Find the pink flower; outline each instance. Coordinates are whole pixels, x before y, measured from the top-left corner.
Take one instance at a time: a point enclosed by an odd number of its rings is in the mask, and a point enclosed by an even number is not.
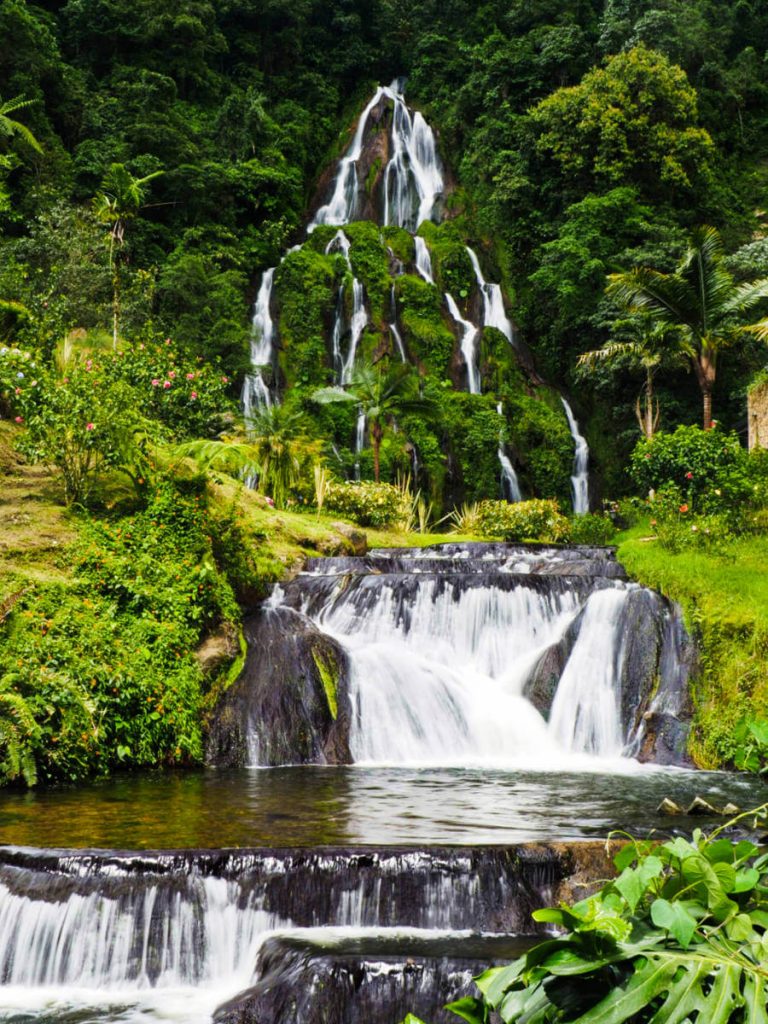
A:
[[[228,383],[228,377],[223,375],[221,379],[224,384]]]
[[[193,372],[191,372],[186,374],[186,380],[190,380],[194,379],[195,375]]]
[[[154,388],[160,385],[160,383],[159,379],[154,378],[156,379],[152,379],[151,384]]]
[[[171,344],[171,340],[170,338],[166,338],[165,340],[165,344],[166,346],[170,346]]]
[[[274,500],[270,497],[266,497],[265,500],[267,504],[271,507],[272,507],[276,506]]]
[[[90,422],[86,424],[86,430],[89,431],[93,431],[95,428],[95,424],[91,422]]]
[[[651,458],[651,454],[650,453],[646,453],[644,456],[645,459],[649,459]]]
[[[169,380],[165,380],[163,384],[163,388],[168,390],[171,386],[171,382]]]
[[[21,394],[21,388],[17,387],[15,389],[15,394],[17,395]]]
[[[139,347],[139,350],[144,350],[145,346],[142,342],[138,347]]]
[[[196,400],[198,396],[197,392],[194,392],[194,390],[191,394],[191,400]]]
[[[176,375],[175,371],[170,371],[169,373],[169,377],[170,379],[174,379]]]
[[[689,471],[685,475],[685,479],[690,480],[694,479],[693,478],[693,473]]]
[[[21,416],[17,416],[15,417],[15,421],[17,424],[21,424],[23,421],[23,417]]]

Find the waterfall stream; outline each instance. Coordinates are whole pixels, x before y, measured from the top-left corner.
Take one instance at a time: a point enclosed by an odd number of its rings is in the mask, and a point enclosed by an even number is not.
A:
[[[564,408],[570,432],[574,440],[575,449],[574,454],[573,473],[571,478],[572,490],[573,510],[575,514],[583,514],[589,512],[589,482],[588,473],[589,451],[587,441],[580,433],[578,424],[567,400],[561,396],[561,401]]]
[[[247,420],[271,405],[271,397],[270,392],[264,380],[262,370],[273,362],[274,354],[274,325],[271,313],[271,302],[275,271],[275,267],[267,269],[262,276],[253,314],[250,356],[252,370],[245,378],[242,395],[243,414]]]
[[[501,485],[502,497],[509,502],[518,502],[522,500],[522,495],[515,470],[505,450],[502,429],[500,429],[498,455],[501,471]],[[503,408],[500,401],[497,405],[498,416],[503,417]]]
[[[445,300],[450,314],[461,330],[461,338],[460,345],[467,371],[468,389],[471,394],[479,394],[481,389],[480,375],[478,370],[476,345],[478,333],[478,328],[463,317],[454,299],[449,293],[445,293]]]

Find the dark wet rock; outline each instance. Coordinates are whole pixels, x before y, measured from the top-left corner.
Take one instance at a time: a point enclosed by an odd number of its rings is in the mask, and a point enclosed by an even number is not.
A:
[[[203,672],[207,676],[214,676],[225,665],[234,660],[240,651],[236,631],[231,625],[227,624],[215,632],[208,635],[196,651],[195,655]]]
[[[457,1018],[444,1009],[444,1004],[475,992],[472,978],[486,968],[511,961],[528,950],[535,939],[523,937],[460,937],[448,934],[431,938],[383,935],[360,938],[336,938],[332,934],[318,938],[291,936],[268,939],[259,956],[256,985],[221,1008],[214,1014],[214,1024],[393,1024],[411,1013],[433,1024],[449,1024]]]
[[[583,617],[582,611],[570,625],[559,641],[547,648],[537,661],[523,689],[523,696],[531,702],[544,718],[548,720],[551,708],[562,674],[576,642]]]
[[[348,690],[348,660],[345,652],[334,640],[321,632],[301,613],[285,607],[273,608],[267,605],[247,620],[243,628],[249,651],[242,673],[219,700],[211,716],[206,745],[207,764],[222,767],[237,767],[251,762],[263,765],[296,764],[344,764],[350,762],[349,739],[350,708]]]

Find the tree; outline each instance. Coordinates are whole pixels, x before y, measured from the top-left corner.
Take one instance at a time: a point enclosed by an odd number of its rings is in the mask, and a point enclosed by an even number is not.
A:
[[[313,401],[323,404],[340,401],[355,402],[361,407],[369,427],[373,456],[375,482],[380,482],[380,451],[385,424],[399,416],[410,412],[423,414],[431,412],[431,403],[426,399],[414,394],[414,377],[409,366],[399,364],[390,367],[385,371],[378,367],[361,367],[355,370],[348,388],[332,387],[319,389],[312,394]]]
[[[641,431],[646,439],[650,440],[658,428],[660,417],[659,400],[654,398],[654,377],[664,361],[671,361],[680,356],[675,333],[668,325],[655,321],[647,313],[614,323],[614,333],[617,338],[600,349],[585,352],[578,358],[578,365],[587,369],[593,369],[597,364],[604,363],[615,364],[628,361],[640,366],[646,372],[642,398],[638,396],[635,407],[635,414]]]
[[[117,349],[118,329],[120,306],[120,282],[119,263],[114,249],[123,247],[127,223],[138,215],[144,203],[147,183],[161,175],[163,171],[156,171],[142,178],[135,178],[122,163],[112,163],[104,176],[100,190],[94,198],[94,210],[98,219],[109,226],[109,260],[113,283],[113,347]]]
[[[741,334],[757,327],[744,323],[749,315],[768,295],[768,278],[738,285],[726,267],[723,245],[718,231],[711,227],[699,227],[692,232],[688,249],[674,273],[663,273],[644,266],[609,276],[607,294],[629,312],[646,312],[658,324],[677,331],[681,350],[690,360],[702,392],[704,429],[709,429],[712,422],[712,394],[716,378],[717,362],[719,353],[734,343]]]

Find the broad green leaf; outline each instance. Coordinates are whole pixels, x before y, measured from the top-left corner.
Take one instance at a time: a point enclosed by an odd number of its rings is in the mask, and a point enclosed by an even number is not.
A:
[[[593,972],[608,962],[607,960],[583,956],[569,948],[564,948],[554,952],[541,965],[554,975],[575,975]]]
[[[612,992],[596,1006],[578,1019],[579,1024],[622,1024],[643,1009],[655,998],[666,990],[677,971],[677,964],[649,959],[638,966],[627,985]]]
[[[754,888],[758,883],[760,879],[760,873],[753,868],[748,868],[736,872],[735,882],[732,891],[736,893],[746,892]]]
[[[680,1024],[695,1010],[700,1009],[705,999],[702,987],[702,981],[709,975],[709,966],[705,963],[693,964],[693,969],[684,971],[669,989],[664,1002],[651,1019],[650,1024]]]
[[[722,862],[717,862],[711,866],[718,879],[725,893],[733,892],[736,884],[736,872],[731,864]]]
[[[735,856],[735,849],[731,841],[727,839],[723,839],[707,844],[704,848],[703,853],[711,863],[718,862],[733,863]]]
[[[749,915],[743,913],[735,916],[726,926],[726,931],[730,939],[737,942],[747,941],[752,938],[753,932],[753,923]]]
[[[760,977],[750,974],[745,975],[743,992],[745,1005],[744,1024],[768,1024],[768,1012],[766,1008],[768,1001],[768,982],[765,977]]]
[[[497,1010],[505,1024],[510,1024],[524,1016],[527,1022],[532,1021],[537,1013],[546,1011],[551,1004],[542,985],[530,987],[522,991],[511,992],[506,995]]]
[[[445,1009],[466,1021],[470,1024],[487,1024],[489,1013],[488,1006],[481,1000],[477,998],[468,996],[446,1005]]]
[[[687,948],[696,929],[697,923],[680,902],[670,902],[664,899],[656,899],[651,906],[651,916],[653,923],[669,932],[683,948]]]

